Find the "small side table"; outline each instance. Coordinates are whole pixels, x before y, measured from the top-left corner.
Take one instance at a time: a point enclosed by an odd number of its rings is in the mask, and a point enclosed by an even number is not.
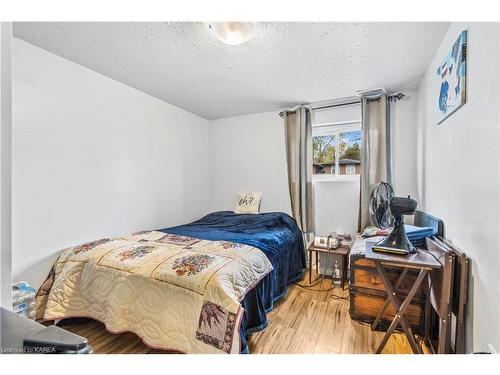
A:
[[[328,250],[329,249],[316,247],[315,248],[314,243],[309,246],[308,250],[309,258],[309,284],[312,284],[312,265],[313,253],[315,253],[316,267],[316,272],[319,278],[319,253],[337,255],[341,256],[342,260],[342,271],[341,280],[342,290],[344,290],[347,273],[348,258],[350,251],[350,246],[346,245],[339,245],[337,248]]]

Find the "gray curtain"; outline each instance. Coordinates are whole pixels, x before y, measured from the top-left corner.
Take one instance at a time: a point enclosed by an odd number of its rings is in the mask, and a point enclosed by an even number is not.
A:
[[[291,203],[292,215],[296,221],[299,227],[305,235],[314,231],[313,203],[312,180],[313,157],[312,146],[312,130],[311,111],[305,107],[300,107],[293,111],[287,111],[283,112],[286,148],[287,165],[289,188]]]
[[[362,107],[362,134],[360,190],[360,209],[358,219],[358,232],[363,231],[366,226],[373,225],[369,212],[369,202],[371,190],[375,184],[381,181],[392,183],[391,173],[390,130],[389,102],[386,94],[381,94],[378,98],[369,97],[371,98],[364,97],[361,99]]]

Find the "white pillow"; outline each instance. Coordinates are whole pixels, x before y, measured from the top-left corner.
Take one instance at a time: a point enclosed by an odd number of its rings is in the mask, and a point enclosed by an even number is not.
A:
[[[237,194],[236,206],[234,212],[238,214],[259,214],[259,209],[262,197],[262,192],[256,192],[252,193],[241,193]]]

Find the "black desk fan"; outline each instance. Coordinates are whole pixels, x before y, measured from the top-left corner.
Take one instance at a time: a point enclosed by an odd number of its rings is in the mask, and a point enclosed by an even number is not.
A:
[[[383,240],[372,247],[373,251],[393,253],[406,255],[417,251],[408,239],[405,229],[403,215],[412,215],[416,212],[417,202],[409,197],[395,197],[393,189],[391,185],[385,182],[380,182],[374,186],[371,193],[370,200],[370,212],[372,220],[379,228],[385,229],[393,227],[391,233]]]

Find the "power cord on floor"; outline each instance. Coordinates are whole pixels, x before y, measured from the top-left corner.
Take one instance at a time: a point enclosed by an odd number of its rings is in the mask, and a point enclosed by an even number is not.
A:
[[[331,287],[324,289],[313,289],[309,288],[306,286],[296,283],[297,286],[304,289],[311,291],[320,292],[328,292],[333,290],[337,288],[335,287]],[[331,293],[330,298],[334,299],[350,301],[350,298],[348,297],[341,296],[334,294],[332,294]]]
[[[334,294],[333,293],[330,297],[333,299],[341,300],[345,300],[350,302],[350,297],[339,296]]]

